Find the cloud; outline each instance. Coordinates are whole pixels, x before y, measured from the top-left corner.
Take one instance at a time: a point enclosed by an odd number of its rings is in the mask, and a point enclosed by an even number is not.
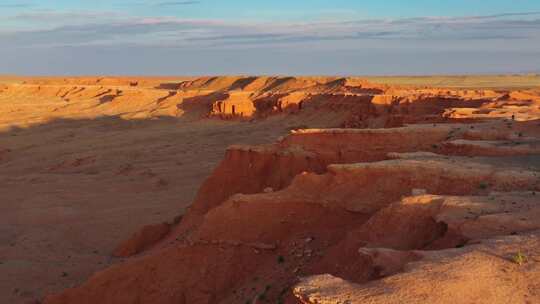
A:
[[[520,12],[516,13],[504,13],[491,15],[481,16],[464,17],[464,18],[477,19],[491,19],[495,18],[512,17],[518,17],[529,16],[540,15],[540,12]]]
[[[18,48],[102,45],[110,46],[119,45],[196,48],[202,49],[206,48],[285,47],[295,48],[301,45],[306,45],[339,49],[358,48],[365,44],[392,47],[400,47],[421,43],[427,47],[454,47],[485,49],[492,47],[520,47],[537,50],[540,48],[540,19],[532,18],[540,12],[507,13],[495,15],[456,17],[429,17],[390,19],[370,19],[346,21],[320,22],[247,22],[205,19],[185,19],[174,17],[160,17],[142,18],[110,12],[76,11],[51,11],[36,10],[8,17],[12,20],[23,22],[40,22],[50,27],[38,26],[23,29],[3,29],[0,33],[0,46],[10,48]],[[163,2],[156,5],[186,5],[195,1],[181,1],[179,2]],[[481,46],[481,42],[488,42],[493,44]],[[509,45],[509,40],[521,42]]]
[[[21,8],[27,8],[32,7],[35,5],[31,3],[26,3],[6,4],[1,4],[0,2],[0,8],[10,9]]]
[[[163,7],[168,6],[181,6],[198,4],[202,3],[199,1],[176,1],[174,2],[163,2],[155,4],[155,6]]]
[[[7,72],[29,75],[189,75],[265,74],[276,75],[423,75],[431,74],[504,73],[523,71],[531,71],[531,67],[540,67],[540,56],[536,53],[515,51],[511,52],[495,50],[489,52],[481,51],[436,51],[419,48],[409,50],[386,48],[375,51],[367,46],[356,50],[337,50],[297,49],[293,51],[277,51],[272,48],[231,50],[219,50],[213,49],[191,50],[183,48],[149,47],[133,48],[129,46],[105,47],[91,47],[56,48],[40,50],[37,54],[35,49],[9,50],[0,48],[0,57],[13,60],[0,60],[0,69]]]
[[[195,19],[161,16],[133,16],[125,13],[97,11],[65,11],[28,9],[0,15],[0,58],[0,70],[30,74],[105,74],[123,73],[140,74],[193,74],[267,73],[272,74],[383,74],[495,72],[521,71],[540,64],[540,12],[509,13],[480,16],[446,17],[391,18],[298,22],[273,21],[263,22],[239,20]],[[146,0],[144,7],[183,5],[186,1],[151,4]]]
[[[46,25],[56,25],[59,27],[71,24],[107,23],[121,20],[123,18],[127,18],[128,16],[117,12],[101,11],[62,11],[42,9],[35,9],[26,11],[2,18],[8,21],[26,23],[24,24],[33,23],[42,23]],[[0,16],[0,22],[2,19]]]

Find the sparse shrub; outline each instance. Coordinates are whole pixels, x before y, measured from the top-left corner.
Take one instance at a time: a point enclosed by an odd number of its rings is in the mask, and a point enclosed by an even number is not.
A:
[[[182,221],[183,215],[178,215],[176,216],[175,216],[173,220],[173,224],[178,224]]]
[[[489,186],[490,185],[486,182],[482,182],[479,184],[479,188],[484,190],[488,188]]]
[[[289,287],[286,287],[282,288],[278,296],[277,301],[278,304],[283,304],[285,302],[284,298],[289,290]]]
[[[527,262],[527,257],[520,251],[519,251],[512,257],[512,261],[517,264],[521,266]]]
[[[285,258],[281,255],[279,257],[278,255],[277,261],[279,264],[283,264],[285,262]]]

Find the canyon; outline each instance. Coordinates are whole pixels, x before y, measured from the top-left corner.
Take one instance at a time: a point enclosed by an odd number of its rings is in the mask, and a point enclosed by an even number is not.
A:
[[[130,303],[210,304],[215,303],[277,303],[300,304],[343,303],[540,303],[540,86],[473,85],[459,86],[403,84],[353,77],[217,76],[211,77],[28,77],[0,79],[0,189],[1,196],[0,273],[0,302],[57,304]]]

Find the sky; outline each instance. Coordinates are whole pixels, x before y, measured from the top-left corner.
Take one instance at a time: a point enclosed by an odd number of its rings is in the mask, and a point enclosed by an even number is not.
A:
[[[338,75],[413,75],[448,74],[540,73],[540,0],[371,0],[275,0],[271,1],[221,0],[182,1],[168,0],[0,0],[0,74],[53,75],[219,75],[225,74]]]

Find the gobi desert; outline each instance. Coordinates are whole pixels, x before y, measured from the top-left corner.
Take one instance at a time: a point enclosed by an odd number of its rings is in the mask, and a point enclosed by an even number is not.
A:
[[[2,119],[1,152],[3,216],[1,292],[6,303],[47,295],[42,303],[345,303],[536,303],[539,299],[540,192],[540,89],[503,88],[483,89],[433,88],[377,84],[360,78],[312,77],[206,77],[179,79],[130,78],[31,78],[2,85],[0,93]]]
[[[66,1],[20,2],[0,1],[0,209],[0,303],[11,304],[416,304],[540,304],[540,75],[540,3],[522,0],[520,9],[507,7],[508,1],[493,0],[488,4],[457,0],[451,5],[390,1],[380,4],[357,1],[303,1],[267,3],[200,1],[161,2],[157,1]]]

